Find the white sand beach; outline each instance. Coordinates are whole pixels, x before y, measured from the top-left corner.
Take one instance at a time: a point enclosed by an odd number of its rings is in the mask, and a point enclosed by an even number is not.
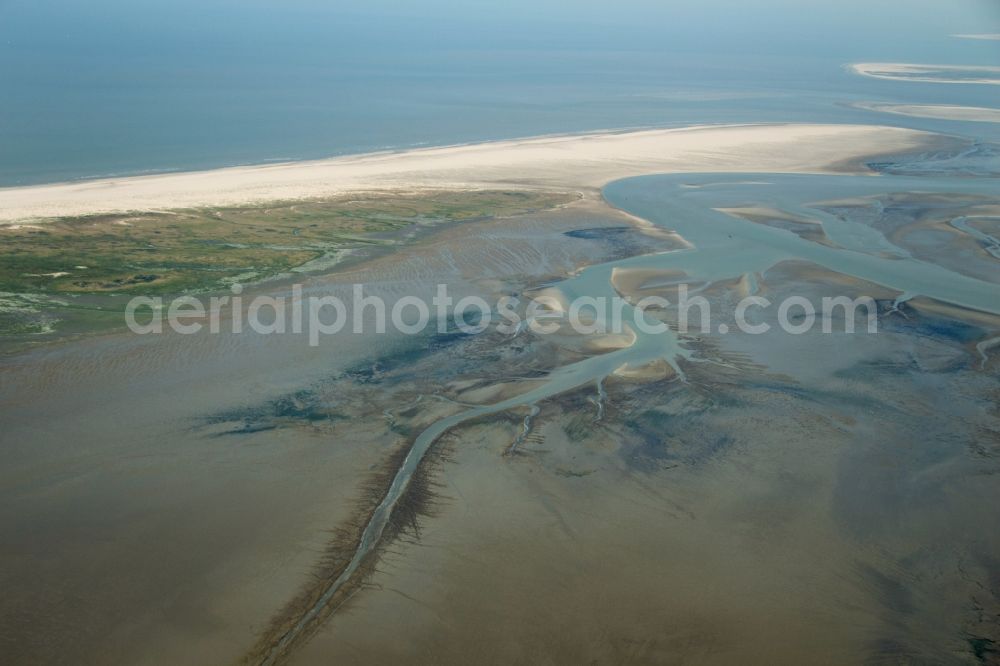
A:
[[[106,213],[171,209],[325,197],[358,191],[443,189],[494,187],[522,188],[529,187],[578,188],[598,187],[617,179],[649,173],[749,171],[798,172],[838,171],[857,156],[906,151],[935,140],[935,135],[899,128],[859,125],[788,124],[778,125],[704,126],[688,128],[557,136],[344,157],[322,160],[0,189],[0,223]]]

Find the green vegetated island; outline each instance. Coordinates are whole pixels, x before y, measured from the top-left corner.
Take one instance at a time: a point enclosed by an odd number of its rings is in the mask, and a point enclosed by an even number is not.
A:
[[[121,314],[128,299],[137,295],[173,295],[216,292],[236,283],[253,283],[301,273],[321,273],[352,259],[394,247],[417,236],[421,229],[484,218],[518,215],[555,207],[573,200],[577,195],[559,192],[479,190],[412,193],[375,193],[327,199],[229,207],[70,217],[0,227],[0,332],[15,348],[59,334],[79,334],[123,325]]]

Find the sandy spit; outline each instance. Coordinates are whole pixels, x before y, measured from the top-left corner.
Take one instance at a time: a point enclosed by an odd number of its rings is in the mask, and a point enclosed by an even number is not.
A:
[[[934,135],[900,128],[857,125],[788,124],[721,126],[557,136],[344,157],[323,160],[24,187],[0,188],[0,223],[80,215],[230,205],[323,197],[364,191],[517,187],[594,188],[623,177],[660,172],[735,171],[818,172],[865,154],[909,150],[929,140]]]

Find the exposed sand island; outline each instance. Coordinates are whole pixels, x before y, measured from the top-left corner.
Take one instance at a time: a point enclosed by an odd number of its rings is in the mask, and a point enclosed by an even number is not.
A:
[[[856,63],[848,66],[850,70],[857,74],[874,78],[901,81],[959,84],[975,84],[1000,85],[1000,67],[990,66],[919,64],[900,63]]]
[[[978,122],[1000,122],[1000,109],[981,107],[973,107],[954,105],[924,105],[860,102],[852,104],[855,108],[899,115],[924,118]]]
[[[1000,40],[1000,33],[988,33],[984,34],[956,34],[950,36],[963,39],[984,40]]]
[[[0,189],[0,222],[133,211],[144,211],[316,198],[356,191],[492,188],[599,187],[615,179],[655,172],[746,170],[784,172],[807,172],[841,170],[841,165],[864,154],[902,152],[934,139],[932,135],[911,130],[875,126],[798,124],[707,127],[546,137],[389,153],[379,153],[314,161],[49,185]]]

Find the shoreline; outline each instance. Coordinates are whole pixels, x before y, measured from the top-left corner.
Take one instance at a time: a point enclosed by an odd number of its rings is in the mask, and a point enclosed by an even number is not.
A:
[[[0,226],[63,217],[305,200],[366,192],[507,188],[512,189],[597,188],[620,178],[659,172],[714,171],[841,172],[835,166],[868,155],[902,152],[941,138],[938,134],[879,125],[798,124],[744,124],[559,135],[450,146],[363,154],[316,160],[17,187],[0,188]]]
[[[448,142],[436,143],[427,141],[375,146],[364,149],[334,150],[325,154],[315,155],[304,154],[255,159],[237,160],[212,164],[125,169],[117,171],[101,171],[80,175],[26,182],[10,182],[0,185],[0,195],[5,190],[34,188],[60,185],[85,184],[93,182],[210,172],[222,170],[240,169],[321,162],[363,156],[390,155],[423,150],[464,147],[492,143],[573,136],[628,133],[643,131],[677,129],[691,126],[679,124],[648,124],[567,132],[554,132],[507,137],[492,137],[452,143]],[[705,123],[703,127],[756,124],[752,123]]]

